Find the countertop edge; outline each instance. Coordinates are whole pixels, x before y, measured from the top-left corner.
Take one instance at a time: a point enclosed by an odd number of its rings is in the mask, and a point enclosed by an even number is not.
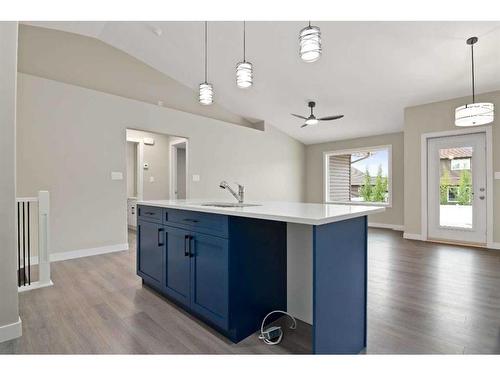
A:
[[[145,201],[137,201],[136,204],[141,205],[166,208],[199,212],[218,214],[232,216],[244,217],[267,220],[286,222],[298,224],[313,225],[322,225],[340,221],[346,220],[378,213],[386,211],[384,207],[380,207],[374,208],[368,212],[362,212],[345,214],[322,219],[310,219],[285,215],[279,216],[271,214],[246,212],[230,210],[227,210],[223,208],[198,206],[199,205],[178,205],[165,203]]]

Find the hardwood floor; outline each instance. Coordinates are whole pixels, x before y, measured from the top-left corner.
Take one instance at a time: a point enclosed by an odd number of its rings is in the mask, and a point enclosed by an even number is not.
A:
[[[20,313],[23,323],[23,334],[21,338],[0,344],[0,353],[192,353],[259,354],[310,353],[311,326],[301,323],[297,331],[287,331],[282,346],[267,346],[260,342],[256,334],[235,345],[205,325],[142,285],[135,273],[135,235],[130,236],[131,250],[127,251],[52,263],[54,287],[20,293]],[[487,250],[406,240],[401,237],[401,233],[388,230],[369,229],[369,246],[368,346],[365,353],[500,353],[500,251]]]

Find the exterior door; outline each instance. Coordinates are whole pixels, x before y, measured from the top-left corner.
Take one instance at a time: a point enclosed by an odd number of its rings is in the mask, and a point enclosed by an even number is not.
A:
[[[190,264],[189,241],[191,237],[188,231],[166,226],[166,264],[165,287],[165,291],[168,295],[187,306],[189,306],[190,300]]]
[[[464,135],[435,138],[428,139],[428,235],[429,239],[446,240],[457,242],[477,243],[486,244],[487,220],[486,162],[486,138],[484,132]]]

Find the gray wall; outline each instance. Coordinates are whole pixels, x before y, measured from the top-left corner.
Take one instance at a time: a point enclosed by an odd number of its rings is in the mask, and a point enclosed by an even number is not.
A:
[[[164,134],[128,129],[126,130],[127,138],[131,137],[138,139],[150,138],[154,139],[154,145],[144,145],[144,162],[149,164],[149,169],[143,169],[143,199],[148,200],[169,199],[170,195],[170,137]],[[150,177],[154,177],[154,182],[150,182]]]
[[[15,149],[16,141],[15,137],[16,121],[16,82],[17,60],[17,22],[0,22],[0,49],[1,53],[0,64],[0,183],[0,327],[18,322],[19,317],[16,268],[15,203]]]
[[[190,197],[212,199],[231,198],[217,186],[221,180],[238,181],[246,186],[247,200],[277,200],[300,201],[304,199],[304,145],[270,126],[261,131],[112,95],[25,74],[19,74],[18,91],[18,151],[18,194],[33,195],[37,190],[45,189],[51,192],[51,252],[58,252],[126,243],[127,239],[126,180],[111,181],[110,171],[126,171],[126,129],[130,128],[182,136],[189,139],[188,173]],[[192,174],[200,174],[200,182],[192,182]]]
[[[393,133],[384,135],[375,136],[310,145],[306,146],[306,201],[316,203],[323,202],[323,186],[324,182],[323,173],[323,153],[327,151],[333,151],[376,146],[387,145],[392,145],[392,207],[388,207],[384,213],[369,215],[369,222],[376,223],[402,226],[404,222],[404,217],[403,213],[404,207],[403,187],[404,179],[403,146],[403,133]]]
[[[470,102],[471,97],[463,97],[454,99],[411,107],[405,109],[404,141],[405,153],[405,231],[406,233],[421,235],[421,134],[428,133],[455,130],[459,129],[454,124],[454,118],[455,108]],[[500,127],[498,123],[498,111],[500,107],[500,90],[475,96],[477,102],[491,102],[495,105],[496,113],[496,119],[492,125],[493,135],[493,171],[500,171]],[[493,199],[494,233],[493,242],[500,242],[500,180],[493,180],[493,191],[488,195],[489,199]],[[487,176],[488,179],[494,176]]]

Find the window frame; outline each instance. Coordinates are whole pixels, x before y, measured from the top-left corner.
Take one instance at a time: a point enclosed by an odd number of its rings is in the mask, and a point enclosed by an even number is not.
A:
[[[359,205],[370,206],[380,206],[390,208],[392,207],[392,144],[385,145],[371,146],[347,149],[327,151],[323,152],[323,202],[326,204]],[[343,201],[328,201],[329,193],[328,183],[329,163],[329,156],[344,155],[359,152],[370,152],[383,150],[386,149],[388,153],[388,198],[387,202],[361,202],[351,201],[347,202]]]

